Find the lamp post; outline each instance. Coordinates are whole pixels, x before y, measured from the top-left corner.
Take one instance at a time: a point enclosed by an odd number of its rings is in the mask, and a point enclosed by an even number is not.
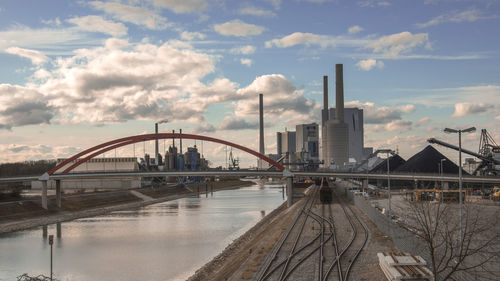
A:
[[[53,235],[49,235],[50,254],[50,280],[52,281],[53,279]]]
[[[455,129],[445,128],[444,131],[446,133],[458,133],[459,139],[459,206],[460,234],[460,248],[462,243],[463,237],[462,216],[463,208],[462,187],[462,172],[461,141],[461,137],[462,133],[470,133],[475,131],[477,129],[474,127],[468,127],[470,128],[462,129]]]
[[[380,148],[379,153],[386,153],[387,155],[387,171],[388,189],[388,209],[388,213],[390,220],[392,220],[391,205],[391,195],[390,176],[390,163],[389,165],[390,154],[394,154],[394,151],[390,149],[381,149]]]

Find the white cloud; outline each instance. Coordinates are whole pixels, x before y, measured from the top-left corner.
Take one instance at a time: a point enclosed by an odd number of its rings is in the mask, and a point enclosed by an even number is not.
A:
[[[416,27],[421,28],[425,28],[431,26],[438,25],[444,23],[449,23],[474,22],[480,20],[496,18],[498,16],[487,16],[482,12],[476,9],[470,9],[463,11],[455,11],[440,15],[424,23],[419,23],[415,24]]]
[[[206,10],[208,4],[206,0],[154,0],[153,2],[156,6],[168,9],[176,13],[187,13],[200,12]]]
[[[278,10],[279,9],[280,9],[281,4],[282,0],[266,0],[269,2],[274,6],[274,8]]]
[[[242,54],[246,55],[253,54],[256,50],[256,48],[254,46],[250,45],[244,45],[246,46],[236,47],[231,49],[230,52],[234,54]]]
[[[253,64],[253,61],[251,59],[245,58],[241,58],[240,61],[240,63],[249,67]]]
[[[430,44],[427,33],[413,34],[407,31],[403,32],[381,37],[370,43],[366,47],[373,50],[374,53],[381,53],[389,57],[398,57],[399,55],[411,52],[414,49],[419,46],[425,46],[426,48],[430,48]]]
[[[218,127],[219,130],[238,130],[253,129],[257,129],[259,126],[259,121],[255,120],[248,121],[242,118],[236,117],[231,117],[229,116],[224,118],[224,119]]]
[[[489,110],[494,108],[495,107],[491,104],[481,103],[459,103],[455,104],[455,111],[452,115],[452,117],[461,117],[472,114],[475,114],[487,112]]]
[[[242,37],[247,36],[258,35],[262,33],[266,28],[261,26],[246,23],[240,20],[236,19],[222,24],[215,24],[213,29],[221,35],[230,36],[235,36]]]
[[[56,19],[42,20],[41,21],[42,23],[48,25],[55,26],[59,26],[61,25],[61,21],[60,21],[59,17],[54,18]]]
[[[255,7],[250,5],[249,5],[242,8],[237,12],[242,15],[248,15],[266,17],[273,17],[277,15],[273,12],[269,10],[264,9]]]
[[[384,63],[382,61],[378,61],[374,59],[366,59],[368,60],[363,60],[359,61],[356,65],[361,69],[365,71],[368,71],[376,67],[378,68],[382,68],[384,67]]]
[[[301,44],[307,45],[307,46],[315,44],[316,45],[330,45],[326,43],[327,37],[311,33],[296,32],[279,39],[274,39],[265,43],[268,48],[272,47],[273,45],[277,47],[282,48],[290,47]]]
[[[392,5],[390,2],[386,1],[378,1],[370,0],[366,0],[364,1],[358,1],[357,4],[360,7],[373,7],[377,6],[382,7],[387,7]]]
[[[208,123],[202,123],[194,128],[194,132],[197,134],[210,133],[212,133],[216,131],[216,128],[212,125]]]
[[[348,28],[348,33],[351,34],[355,34],[360,32],[364,30],[363,28],[358,25],[355,25]]]
[[[294,124],[307,122],[319,119],[319,111],[321,106],[314,101],[305,98],[303,94],[303,90],[297,90],[295,86],[282,74],[270,74],[257,77],[251,84],[246,87],[237,90],[237,95],[240,97],[236,103],[235,112],[236,116],[240,117],[257,116],[259,103],[258,98],[259,93],[263,93],[264,97],[264,108],[266,116],[272,117],[278,117],[285,121],[289,118],[294,119],[297,123]]]
[[[98,32],[105,33],[114,36],[123,36],[127,34],[127,27],[121,23],[117,23],[105,20],[101,16],[89,15],[91,16],[75,17],[67,20],[67,21],[76,25],[81,29],[85,31]]]
[[[34,124],[48,123],[52,120],[62,123],[80,123],[84,122],[97,124],[119,122],[130,120],[152,119],[162,116],[172,121],[198,122],[204,119],[204,112],[211,104],[238,99],[236,92],[236,84],[225,78],[217,78],[206,84],[200,81],[208,74],[214,71],[214,60],[211,56],[188,49],[178,49],[168,42],[160,46],[149,44],[140,44],[132,45],[124,40],[109,39],[104,46],[92,49],[81,49],[72,57],[58,59],[53,67],[41,70],[38,75],[41,79],[38,85],[33,84],[31,88],[19,86],[2,85],[1,92],[0,124],[4,128]]]
[[[415,111],[415,106],[410,104],[400,106],[390,107],[377,107],[374,103],[370,102],[363,103],[358,101],[345,102],[345,107],[355,107],[360,108],[364,110],[364,122],[367,124],[374,124],[389,123],[395,120],[401,120],[403,114],[411,113]]]
[[[411,130],[411,128],[412,122],[407,120],[394,120],[384,125],[375,125],[370,128],[368,128],[368,131],[372,132],[387,131],[392,132],[396,131],[401,132],[405,132]]]
[[[10,47],[4,51],[10,54],[16,55],[30,59],[32,63],[38,65],[48,61],[48,57],[47,57],[40,52],[39,51],[20,48],[18,47]]]
[[[183,31],[180,35],[182,40],[191,41],[197,39],[203,40],[206,36],[205,34],[198,32],[193,32]]]
[[[89,2],[92,7],[98,10],[104,11],[106,13],[110,15],[117,20],[125,22],[129,22],[137,25],[144,26],[150,29],[157,29],[159,30],[167,28],[166,18],[161,16],[155,12],[145,8],[126,5],[122,4],[118,2],[111,2],[93,1]]]
[[[0,152],[4,161],[7,160],[10,162],[20,162],[30,160],[43,160],[50,159],[63,158],[71,156],[82,150],[78,147],[68,146],[52,145],[48,146],[43,144],[26,145],[6,144],[0,144]]]
[[[13,127],[20,126],[42,124],[48,124],[54,115],[54,110],[48,103],[47,97],[39,92],[35,89],[14,85],[4,84],[0,84],[0,129],[9,129]]]
[[[292,47],[297,45],[314,46],[312,45],[319,46],[322,48],[342,46],[353,47],[362,47],[373,41],[369,39],[362,39],[346,37],[341,36],[335,37],[327,35],[322,35],[310,33],[295,32],[289,35],[279,38],[270,40],[265,43],[266,48],[276,47],[283,48]]]
[[[101,43],[101,39],[97,40],[92,38],[82,32],[72,28],[54,29],[50,28],[34,29],[24,26],[16,25],[7,30],[0,31],[0,50],[15,46],[20,48],[44,50],[44,54],[54,54],[58,55],[65,54],[70,54],[76,48],[95,46]]]
[[[424,117],[415,122],[415,126],[417,126],[417,127],[425,124],[430,122],[432,120],[428,117]]]

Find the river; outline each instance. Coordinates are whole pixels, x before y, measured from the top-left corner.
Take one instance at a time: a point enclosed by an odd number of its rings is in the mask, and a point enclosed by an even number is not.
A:
[[[53,256],[54,277],[60,280],[185,280],[197,269],[217,255],[230,243],[254,225],[267,214],[284,202],[281,185],[255,185],[239,189],[220,191],[198,197],[190,197],[156,204],[134,210],[114,212],[107,215],[61,223],[58,236],[56,224],[46,227],[48,235],[54,235]],[[35,229],[0,235],[0,281],[17,280],[16,276],[27,273],[31,276],[42,274],[46,276],[50,275],[50,248],[42,227]]]

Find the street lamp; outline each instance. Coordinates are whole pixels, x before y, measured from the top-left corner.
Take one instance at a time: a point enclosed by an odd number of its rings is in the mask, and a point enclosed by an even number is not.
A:
[[[461,143],[461,137],[462,133],[471,133],[475,131],[477,129],[474,127],[470,127],[466,129],[455,129],[445,128],[444,131],[446,133],[458,133],[459,139],[459,204],[460,212],[459,210],[460,218],[459,216],[460,224],[460,245],[463,238],[462,219],[463,200],[462,195],[462,172]]]
[[[381,149],[377,152],[382,153],[387,153],[387,171],[388,189],[388,198],[389,204],[388,209],[388,213],[390,220],[392,220],[391,205],[391,195],[390,176],[390,167],[389,162],[390,154],[394,154],[394,151],[390,149]]]

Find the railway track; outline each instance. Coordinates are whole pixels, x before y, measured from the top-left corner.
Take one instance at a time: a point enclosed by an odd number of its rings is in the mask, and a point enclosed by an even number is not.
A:
[[[319,186],[314,186],[307,197],[306,201],[290,226],[275,246],[265,261],[255,279],[260,281],[269,280],[317,280],[321,281],[332,280],[349,280],[350,272],[358,257],[366,244],[368,237],[368,231],[366,227],[358,217],[356,213],[335,194],[336,202],[325,204],[319,203]],[[338,239],[338,233],[344,232],[346,227],[350,228],[351,236],[347,239]],[[338,219],[340,212],[343,218]],[[329,185],[326,181],[322,184]]]

